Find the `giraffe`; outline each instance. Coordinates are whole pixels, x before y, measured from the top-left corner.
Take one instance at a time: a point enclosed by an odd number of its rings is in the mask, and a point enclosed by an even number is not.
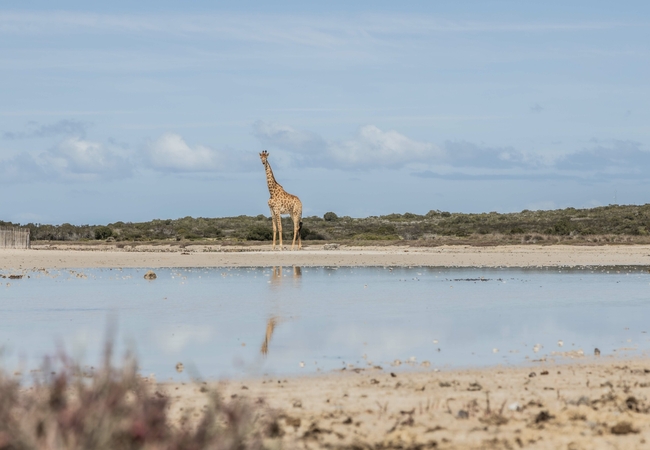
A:
[[[282,187],[275,179],[270,165],[268,161],[269,153],[265,150],[259,154],[262,162],[265,168],[267,181],[270,197],[268,204],[270,208],[273,227],[273,250],[275,250],[276,242],[276,232],[279,234],[279,240],[280,250],[283,250],[281,214],[290,214],[294,226],[293,240],[291,248],[292,251],[298,238],[298,249],[302,248],[300,233],[302,226],[301,216],[302,214],[302,203],[298,197],[288,193]]]

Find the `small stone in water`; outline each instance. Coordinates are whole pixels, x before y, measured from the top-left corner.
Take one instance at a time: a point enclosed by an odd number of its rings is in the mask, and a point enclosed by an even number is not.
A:
[[[177,372],[180,373],[182,373],[184,369],[184,367],[183,363],[179,362],[180,363],[177,363],[175,367]]]
[[[563,346],[563,342],[562,340],[558,340],[558,346],[561,347]]]
[[[595,348],[594,351],[594,355],[596,356],[600,356],[600,352],[601,353],[599,349],[597,348]]]
[[[154,271],[149,270],[151,271],[146,272],[144,276],[144,279],[151,280],[153,280],[157,278],[157,276]]]

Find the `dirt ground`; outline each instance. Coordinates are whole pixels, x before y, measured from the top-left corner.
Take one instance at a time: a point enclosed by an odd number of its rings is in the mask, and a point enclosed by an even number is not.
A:
[[[586,358],[566,364],[544,363],[535,366],[442,371],[424,370],[398,371],[393,367],[352,368],[324,375],[300,377],[277,377],[204,383],[162,384],[155,388],[172,398],[171,412],[176,417],[191,416],[205,405],[205,389],[217,389],[226,401],[249,401],[277,419],[279,436],[269,445],[287,448],[365,448],[520,449],[634,449],[650,448],[650,359],[627,360],[608,358]]]
[[[0,270],[17,270],[110,267],[134,268],[183,267],[288,266],[435,266],[462,267],[505,267],[639,265],[650,265],[650,245],[574,246],[556,245],[552,246],[522,245],[483,247],[461,246],[445,246],[429,248],[416,248],[404,246],[376,247],[349,247],[343,246],[333,249],[324,249],[322,244],[305,246],[302,251],[271,251],[270,245],[235,247],[237,246],[202,245],[181,247],[169,245],[126,245],[120,248],[114,244],[94,245],[46,244],[33,246],[30,250],[0,250]]]

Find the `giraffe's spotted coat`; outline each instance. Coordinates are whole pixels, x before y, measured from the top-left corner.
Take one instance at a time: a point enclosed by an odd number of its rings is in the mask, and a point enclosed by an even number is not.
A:
[[[292,247],[293,251],[297,238],[298,242],[298,249],[302,248],[300,233],[301,226],[302,204],[297,196],[287,193],[279,183],[275,179],[270,165],[268,161],[269,152],[264,151],[259,154],[262,162],[265,168],[267,181],[270,197],[268,203],[271,213],[273,225],[273,249],[275,249],[276,243],[276,232],[279,236],[279,244],[281,250],[283,245],[282,240],[282,231],[281,214],[290,214],[294,227]]]

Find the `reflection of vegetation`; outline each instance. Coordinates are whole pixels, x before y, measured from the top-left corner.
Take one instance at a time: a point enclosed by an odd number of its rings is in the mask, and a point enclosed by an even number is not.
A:
[[[609,206],[590,209],[568,209],[549,211],[523,211],[518,213],[500,214],[495,212],[475,214],[468,214],[432,211],[424,215],[409,213],[361,218],[341,217],[332,212],[326,213],[323,218],[315,216],[303,218],[302,238],[306,240],[327,240],[364,242],[405,240],[426,243],[465,243],[600,242],[650,242],[650,204],[639,206]],[[60,240],[73,241],[114,239],[118,241],[177,241],[181,240],[239,242],[248,240],[265,241],[272,239],[271,219],[263,215],[220,218],[193,218],[169,219],[138,223],[118,222],[102,226],[65,224],[59,225],[29,224],[32,240]],[[283,235],[285,240],[292,238],[293,225],[288,218],[283,218]],[[18,225],[0,221],[0,226],[13,226]]]

